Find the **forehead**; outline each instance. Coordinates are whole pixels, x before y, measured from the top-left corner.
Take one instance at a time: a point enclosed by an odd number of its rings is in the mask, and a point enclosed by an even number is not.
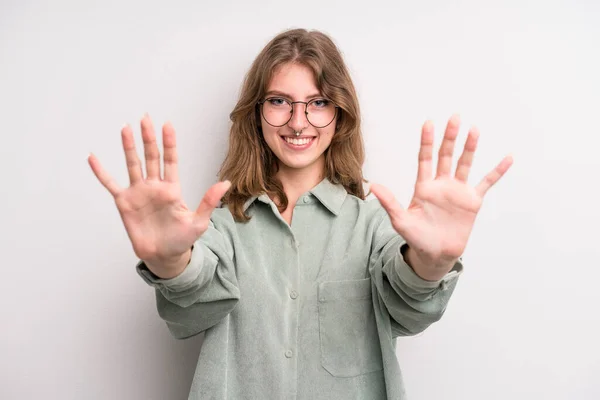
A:
[[[316,82],[316,78],[312,70],[307,66],[300,64],[289,64],[289,63],[278,67],[275,71],[267,87],[267,92],[272,91],[276,91],[285,93],[297,98],[302,98],[319,92]]]

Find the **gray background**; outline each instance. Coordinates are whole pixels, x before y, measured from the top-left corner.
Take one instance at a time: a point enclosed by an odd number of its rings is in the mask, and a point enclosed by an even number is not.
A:
[[[460,112],[463,120],[461,139],[473,123],[482,133],[471,179],[474,184],[506,154],[512,153],[516,162],[505,178],[488,194],[465,255],[466,269],[444,318],[421,335],[399,341],[398,353],[411,399],[600,399],[600,361],[598,211],[600,77],[600,4],[596,1],[443,2],[250,1],[194,2],[120,1],[85,2],[77,1],[0,1],[0,100],[2,192],[1,196],[0,399],[186,399],[202,338],[178,342],[171,338],[155,311],[153,291],[134,273],[135,257],[111,197],[95,179],[85,160],[92,150],[122,186],[128,181],[120,143],[120,126],[132,123],[139,144],[139,119],[147,111],[158,126],[170,119],[177,130],[185,202],[194,209],[206,189],[212,184],[226,148],[230,112],[251,61],[271,37],[287,27],[317,28],[331,34],[342,50],[356,84],[362,106],[367,154],[366,177],[390,187],[405,205],[412,194],[421,124],[430,117],[435,123],[437,144],[450,114]]]

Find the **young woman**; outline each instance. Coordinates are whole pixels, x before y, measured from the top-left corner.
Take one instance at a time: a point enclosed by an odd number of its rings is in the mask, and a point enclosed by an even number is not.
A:
[[[443,315],[462,268],[460,259],[486,192],[508,169],[512,160],[507,157],[474,188],[467,181],[479,133],[471,128],[455,172],[451,171],[454,144],[459,128],[458,116],[449,120],[439,152],[436,172],[433,177],[433,126],[429,121],[423,126],[417,179],[413,198],[408,208],[403,210],[388,190],[376,184],[370,188],[380,201],[365,201],[362,168],[364,158],[359,107],[353,83],[338,49],[329,37],[317,31],[289,30],[272,39],[254,61],[246,77],[239,100],[233,111],[228,153],[220,171],[220,181],[209,189],[196,211],[190,211],[181,199],[174,129],[170,124],[163,125],[164,175],[160,170],[160,160],[151,119],[146,115],[141,121],[146,167],[145,178],[129,126],[121,130],[131,185],[126,190],[117,186],[92,154],[88,161],[97,178],[114,197],[139,262],[136,268],[144,280],[155,288],[158,311],[176,339],[206,332],[189,399],[401,399],[405,397],[400,369],[395,354],[395,337],[419,334]]]

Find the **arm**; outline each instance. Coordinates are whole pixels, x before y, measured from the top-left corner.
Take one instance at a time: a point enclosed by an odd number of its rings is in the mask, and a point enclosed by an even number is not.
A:
[[[449,120],[440,148],[435,178],[433,174],[433,124],[429,121],[423,124],[416,184],[412,200],[405,210],[390,191],[381,185],[371,184],[371,190],[379,200],[389,216],[382,228],[382,236],[378,237],[374,249],[375,267],[381,269],[379,288],[392,317],[399,323],[401,333],[417,333],[441,317],[456,283],[456,277],[462,269],[461,256],[464,252],[476,218],[486,193],[506,172],[512,164],[512,157],[506,157],[473,188],[467,183],[479,135],[477,128],[470,128],[462,154],[458,160],[455,173],[452,173],[452,157],[461,119],[456,115]],[[410,247],[408,253],[400,251],[405,238]],[[414,270],[406,263],[404,255],[408,257]]]
[[[463,267],[460,259],[447,274],[439,280],[433,281],[426,280],[417,275],[406,261],[404,256],[408,247],[402,237],[394,230],[386,213],[383,212],[375,229],[370,261],[370,271],[382,303],[389,314],[393,336],[410,336],[422,332],[433,323],[439,320],[444,313]]]
[[[195,212],[189,209],[182,198],[179,179],[175,131],[170,123],[164,124],[162,131],[164,149],[163,158],[164,173],[161,174],[160,154],[153,125],[148,115],[144,115],[141,126],[146,166],[146,177],[142,170],[142,163],[137,153],[131,127],[126,125],[120,130],[130,183],[128,188],[121,188],[104,169],[96,157],[90,154],[88,161],[93,172],[114,199],[135,253],[140,260],[146,260],[149,265],[142,261],[137,266],[140,274],[148,283],[156,288],[157,302],[159,313],[166,321],[175,337],[182,338],[191,336],[214,325],[232,310],[239,298],[239,292],[233,267],[234,259],[232,247],[226,239],[226,235],[220,235],[216,223],[211,222],[216,206],[232,184],[228,181],[218,182],[209,188]],[[190,256],[192,245],[196,249]]]
[[[195,242],[191,254],[191,259],[181,274],[169,279],[162,279],[153,274],[147,267],[143,261],[139,262],[136,268],[141,277],[150,285],[155,288],[157,308],[159,315],[166,323],[173,336],[178,339],[184,339],[202,332],[218,323],[230,313],[238,303],[240,296],[234,264],[235,257],[230,238],[232,228],[222,218],[213,213],[208,230]]]

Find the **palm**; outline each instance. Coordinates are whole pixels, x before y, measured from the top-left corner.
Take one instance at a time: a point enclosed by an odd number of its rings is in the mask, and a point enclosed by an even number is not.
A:
[[[136,255],[143,260],[158,263],[162,261],[174,259],[186,253],[197,239],[207,229],[211,213],[229,187],[229,182],[221,182],[214,185],[207,191],[201,203],[195,212],[188,209],[182,199],[177,167],[177,158],[175,142],[175,133],[171,126],[167,124],[163,128],[164,160],[164,178],[160,173],[160,158],[153,127],[149,118],[145,117],[141,122],[147,177],[143,177],[141,164],[136,151],[131,129],[127,126],[122,129],[122,139],[131,185],[126,189],[121,189],[104,170],[96,158],[90,154],[89,162],[94,174],[113,196]]]
[[[174,257],[185,252],[193,243],[201,233],[194,223],[195,213],[189,210],[181,199],[179,184],[158,181],[140,183],[127,189],[115,199],[116,204],[136,254],[140,259],[148,259],[153,254],[160,254],[166,257]]]
[[[407,231],[405,239],[417,248],[429,248],[432,255],[445,255],[452,258],[458,258],[463,252],[465,247],[477,214],[482,202],[480,197],[467,185],[452,179],[439,179],[416,185],[414,196],[407,210],[412,225],[415,229]]]
[[[379,185],[372,185],[373,192],[378,198],[390,216],[394,228],[423,259],[439,261],[456,259],[463,254],[476,218],[482,204],[485,193],[498,181],[511,165],[512,159],[507,157],[475,187],[468,185],[467,181],[477,143],[478,133],[474,128],[470,131],[462,154],[458,162],[455,175],[450,174],[454,144],[460,126],[456,116],[449,121],[439,153],[436,177],[432,179],[433,127],[427,122],[423,127],[417,180],[413,197],[407,209],[402,209],[389,190]]]

